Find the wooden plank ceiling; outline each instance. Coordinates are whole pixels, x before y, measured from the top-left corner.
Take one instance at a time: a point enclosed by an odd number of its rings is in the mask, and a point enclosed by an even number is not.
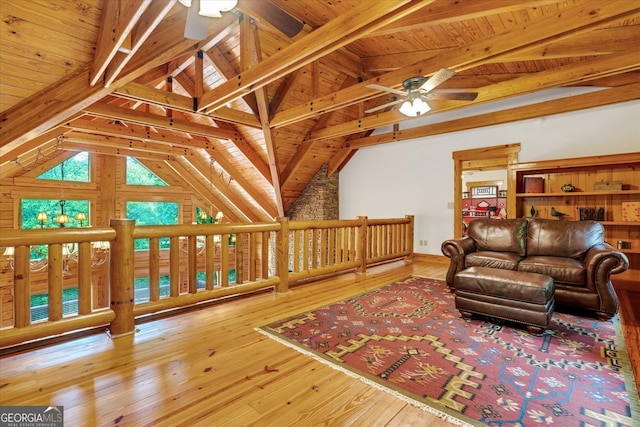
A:
[[[265,221],[285,214],[321,167],[326,164],[330,175],[339,171],[360,147],[609,104],[640,98],[640,4],[635,0],[580,0],[576,1],[516,0],[269,0],[240,0],[236,8],[219,18],[208,18],[207,37],[199,41],[183,37],[188,9],[176,0],[0,0],[0,179],[15,178],[44,155],[62,157],[71,150],[135,157],[151,168],[179,176],[204,207],[212,205],[235,221]],[[366,111],[397,99],[399,95],[369,87],[370,83],[400,89],[405,78],[432,75],[443,67],[457,72],[438,89],[471,89],[479,93],[475,101],[432,101],[430,114],[461,109],[552,88],[595,86],[607,89],[480,116],[402,129],[408,118],[397,112],[397,104],[371,113]],[[290,37],[284,34],[292,18],[301,23],[302,31]],[[269,14],[275,7],[287,15],[278,21]],[[384,127],[389,130],[372,135],[373,130]]]

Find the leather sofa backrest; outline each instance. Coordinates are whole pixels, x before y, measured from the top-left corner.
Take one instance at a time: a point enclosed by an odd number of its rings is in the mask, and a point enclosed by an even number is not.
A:
[[[587,250],[596,245],[604,242],[604,229],[603,225],[595,221],[568,221],[544,219],[533,219],[529,221],[527,241],[527,256],[534,256],[541,255],[563,257],[567,257],[579,259],[583,258]]]
[[[514,253],[520,256],[525,256],[526,253],[525,248],[527,232],[527,220],[521,218],[517,219],[477,219],[470,222],[468,230],[468,236],[474,240],[478,251],[486,251],[507,252]]]

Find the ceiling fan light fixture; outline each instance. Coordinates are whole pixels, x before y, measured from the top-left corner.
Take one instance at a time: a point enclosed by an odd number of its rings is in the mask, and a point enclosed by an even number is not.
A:
[[[430,111],[430,107],[420,94],[412,96],[401,104],[399,111],[404,115],[410,117],[416,117],[426,113]]]
[[[203,16],[212,17],[216,17],[218,18],[222,17],[221,12],[229,11],[236,7],[237,3],[237,0],[200,0],[200,9],[199,14]]]

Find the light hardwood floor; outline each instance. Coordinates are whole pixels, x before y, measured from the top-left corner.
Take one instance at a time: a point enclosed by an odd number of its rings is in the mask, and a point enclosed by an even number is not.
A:
[[[365,384],[276,342],[255,331],[255,327],[368,290],[412,274],[443,279],[449,261],[438,257],[417,257],[414,263],[397,262],[371,268],[365,276],[352,274],[296,286],[286,294],[264,292],[140,323],[135,334],[113,339],[102,332],[3,355],[0,359],[0,405],[64,405],[65,426],[236,426],[245,425],[268,426],[444,426],[449,424],[390,395]],[[640,378],[640,313],[640,293],[621,291],[621,321],[636,372],[636,378]]]

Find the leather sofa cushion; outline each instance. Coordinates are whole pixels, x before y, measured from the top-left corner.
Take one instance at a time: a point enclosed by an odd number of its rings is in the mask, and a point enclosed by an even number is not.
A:
[[[457,274],[455,278],[455,292],[464,294],[471,293],[491,296],[508,300],[524,301],[535,304],[546,304],[553,299],[555,287],[552,277],[539,274],[479,267],[471,267]]]
[[[541,219],[533,219],[529,222],[527,240],[527,256],[537,256],[544,255],[554,257],[566,257],[578,259],[583,259],[587,250],[593,246],[604,242],[604,227],[599,223],[595,221],[568,221]]]
[[[475,242],[477,251],[509,252],[521,256],[525,256],[526,250],[527,222],[524,218],[514,219],[507,219],[501,220],[484,218],[472,221],[469,225],[468,234]]]
[[[543,274],[553,277],[556,283],[563,283],[576,285],[584,287],[586,282],[586,270],[583,263],[579,260],[571,258],[548,256],[530,256],[519,262],[517,269],[519,271]]]
[[[479,251],[470,253],[465,256],[465,268],[476,266],[481,267],[486,267],[509,270],[516,270],[518,264],[523,258],[523,257],[513,253],[505,252]]]

